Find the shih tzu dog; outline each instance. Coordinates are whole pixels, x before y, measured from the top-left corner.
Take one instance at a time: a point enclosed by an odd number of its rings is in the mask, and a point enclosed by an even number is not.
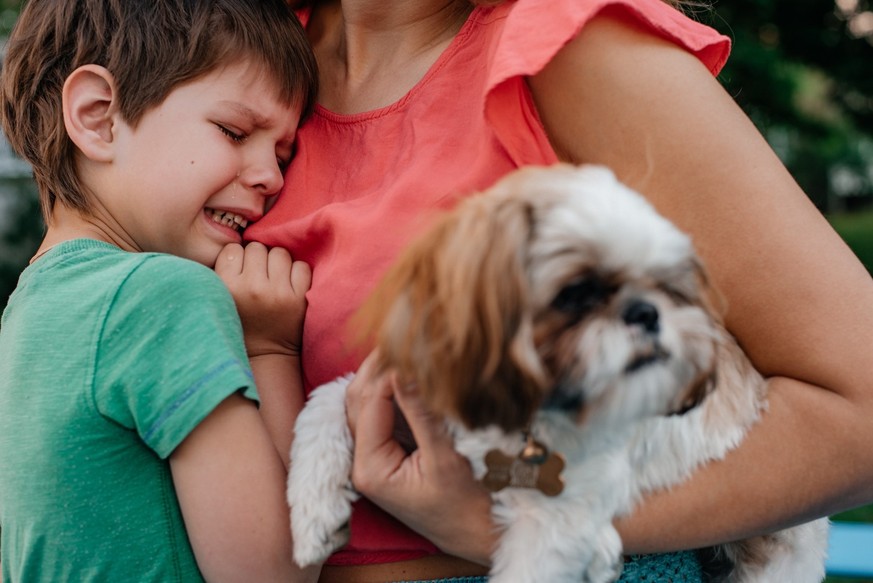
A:
[[[494,583],[612,582],[621,575],[623,545],[613,525],[614,518],[630,512],[646,492],[676,485],[703,463],[721,458],[738,444],[766,406],[765,384],[713,310],[712,294],[689,238],[603,167],[559,165],[548,168],[528,168],[513,172],[484,193],[463,201],[406,251],[373,295],[365,320],[376,325],[375,340],[382,366],[415,383],[432,410],[446,417],[458,451],[469,459],[475,475],[492,492],[494,521],[502,531],[489,579]],[[316,389],[297,420],[288,489],[296,561],[305,566],[322,560],[346,541],[351,504],[357,497],[350,480],[353,444],[346,421],[344,398],[350,375]],[[827,519],[708,550],[709,580],[766,583],[822,581],[827,543]]]

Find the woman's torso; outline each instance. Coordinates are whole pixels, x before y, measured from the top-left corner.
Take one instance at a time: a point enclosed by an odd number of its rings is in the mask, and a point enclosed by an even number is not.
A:
[[[435,215],[460,198],[485,188],[519,165],[555,163],[557,158],[540,123],[525,78],[536,73],[604,6],[617,3],[629,20],[636,20],[698,53],[712,70],[717,70],[726,58],[727,42],[710,30],[690,21],[658,0],[559,0],[520,0],[493,7],[477,7],[449,46],[420,81],[399,101],[381,109],[353,115],[338,115],[320,107],[298,132],[298,152],[286,176],[285,188],[268,215],[247,231],[247,236],[270,245],[282,245],[314,268],[304,332],[303,367],[307,391],[357,368],[363,356],[351,347],[355,331],[348,328],[348,320],[401,249],[428,225]],[[330,564],[351,565],[407,560],[437,553],[437,548],[364,500],[358,503],[352,518],[350,544],[331,558]]]

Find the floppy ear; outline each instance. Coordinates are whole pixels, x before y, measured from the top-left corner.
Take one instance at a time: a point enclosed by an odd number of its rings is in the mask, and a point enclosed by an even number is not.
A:
[[[695,254],[692,259],[692,266],[694,273],[698,290],[698,300],[701,306],[709,315],[711,319],[719,325],[723,325],[728,306],[725,298],[717,288],[712,283],[709,277],[706,267],[700,258]]]
[[[112,157],[112,147],[115,118],[118,108],[118,98],[114,78],[108,70],[101,66],[90,64],[75,69],[66,79],[63,89],[63,113],[66,130],[71,140],[88,159],[99,161],[110,161]]]
[[[482,195],[466,200],[406,250],[365,306],[365,319],[376,333],[376,341],[383,367],[397,369],[405,380],[416,382],[432,410],[454,416],[473,428],[496,424],[507,430],[524,428],[542,396],[545,376],[533,343],[533,328],[528,308],[525,251],[531,228],[531,210],[523,201]]]

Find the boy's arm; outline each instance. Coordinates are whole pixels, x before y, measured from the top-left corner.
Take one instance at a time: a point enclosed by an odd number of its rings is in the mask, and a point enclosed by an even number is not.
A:
[[[284,248],[268,249],[260,243],[250,243],[245,248],[234,244],[226,246],[217,259],[215,270],[231,291],[242,321],[246,345],[261,403],[260,410],[270,436],[287,469],[295,419],[304,402],[300,363],[302,328],[306,304],[305,294],[311,283],[311,271],[306,263],[294,261]]]
[[[319,567],[302,570],[293,563],[288,509],[285,499],[285,472],[257,409],[252,402],[234,393],[217,406],[170,455],[170,463],[174,484],[188,534],[198,565],[207,582],[314,582],[318,578]]]
[[[280,456],[287,471],[290,463],[289,457],[296,417],[302,408],[304,402],[299,355],[265,354],[249,357],[261,403],[260,412],[272,441]]]

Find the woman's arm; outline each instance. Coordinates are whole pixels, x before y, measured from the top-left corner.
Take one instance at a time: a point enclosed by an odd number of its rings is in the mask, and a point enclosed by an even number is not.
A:
[[[805,196],[750,121],[697,59],[671,44],[603,14],[594,19],[530,84],[540,116],[558,154],[567,162],[608,164],[624,182],[645,193],[660,211],[690,233],[728,307],[727,324],[757,366],[770,380],[770,410],[735,453],[699,472],[688,483],[650,497],[633,516],[621,522],[620,528],[628,553],[678,550],[743,538],[873,501],[873,357],[873,284],[868,274]],[[494,541],[487,494],[475,486],[468,468],[411,394],[397,399],[419,441],[429,445],[405,458],[390,435],[391,392],[390,381],[368,375],[360,375],[350,389],[349,412],[359,415],[354,481],[361,492],[449,553],[487,564]],[[446,516],[462,517],[448,524]]]
[[[188,534],[199,568],[207,581],[233,582],[272,581],[285,583],[316,581],[319,568],[300,570],[293,562],[288,508],[285,499],[285,472],[255,405],[236,393],[223,401],[179,446],[170,457],[173,479]]]
[[[608,164],[625,183],[644,193],[662,213],[691,235],[714,284],[727,301],[726,325],[770,382],[770,409],[741,446],[722,463],[710,464],[686,484],[652,497],[631,517],[620,524],[628,553],[699,547],[773,530],[873,500],[873,357],[873,280],[810,202],[745,115],[697,59],[669,43],[604,15],[589,24],[530,84],[542,120],[556,150],[567,162]]]

